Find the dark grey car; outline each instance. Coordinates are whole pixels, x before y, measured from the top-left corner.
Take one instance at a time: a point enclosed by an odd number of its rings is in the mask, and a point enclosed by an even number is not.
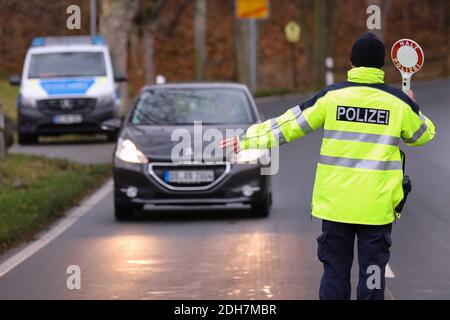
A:
[[[270,160],[262,161],[265,150],[251,150],[252,163],[241,161],[231,163],[226,155],[215,150],[207,155],[207,151],[218,145],[218,138],[227,136],[227,131],[232,132],[244,131],[252,124],[262,121],[253,99],[246,86],[238,84],[217,83],[189,83],[148,86],[141,90],[133,106],[124,120],[114,155],[114,188],[115,216],[120,220],[131,217],[134,211],[159,206],[176,205],[183,206],[243,204],[250,205],[254,216],[268,216],[272,200],[270,182],[270,176],[261,174],[261,168],[270,165]],[[110,121],[104,127],[110,130],[118,124]],[[180,138],[183,134],[188,137],[187,142]]]

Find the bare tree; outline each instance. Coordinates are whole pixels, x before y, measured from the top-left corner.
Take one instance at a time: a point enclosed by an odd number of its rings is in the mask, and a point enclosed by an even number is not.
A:
[[[337,0],[298,0],[299,14],[299,22],[303,31],[301,40],[306,52],[307,65],[309,68],[313,85],[317,88],[323,86],[325,79],[325,57],[333,55],[333,44],[337,10]],[[312,21],[309,20],[308,12],[313,12]]]
[[[141,8],[141,12],[137,18],[138,25],[140,25],[142,32],[143,58],[145,74],[145,80],[147,84],[153,84],[155,81],[155,68],[154,63],[155,41],[156,32],[158,27],[159,22],[159,18],[160,12],[166,4],[168,0],[148,0],[143,4],[143,8]]]
[[[300,25],[302,30],[301,35],[301,40],[300,40],[305,51],[306,61],[308,62],[304,65],[308,70],[303,74],[313,74],[313,67],[312,63],[314,55],[313,54],[313,50],[311,50],[313,41],[312,37],[313,33],[311,32],[312,26],[308,22],[308,15],[307,13],[311,11],[313,0],[298,0],[298,4],[299,12],[298,16]]]
[[[105,38],[113,54],[115,65],[115,71],[123,76],[127,76],[127,64],[128,34],[139,7],[139,0],[102,0],[101,3],[100,28],[100,33],[105,36]],[[128,102],[128,88],[126,84],[122,84],[120,87],[120,91],[122,102],[120,113],[123,114],[126,110]]]
[[[195,0],[195,11],[194,15],[195,23],[195,58],[196,76],[197,80],[203,80],[204,78],[205,69],[207,53],[206,50],[206,38],[207,16],[207,0]]]
[[[313,59],[313,78],[315,86],[319,87],[323,85],[325,77],[325,60],[327,53],[327,31],[326,12],[326,5],[325,0],[314,0],[314,28]]]
[[[167,4],[169,0],[143,0],[140,12],[136,18],[135,23],[141,28],[143,49],[143,57],[145,73],[145,80],[147,84],[153,84],[155,81],[155,65],[154,61],[155,47],[155,39],[157,31],[160,26],[160,13]],[[166,28],[165,34],[169,37],[173,35],[173,31],[180,20],[182,14],[192,0],[184,0],[177,5],[173,16]]]

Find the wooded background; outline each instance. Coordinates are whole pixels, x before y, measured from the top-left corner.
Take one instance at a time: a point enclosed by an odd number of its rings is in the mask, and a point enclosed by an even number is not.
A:
[[[450,0],[272,0],[270,18],[258,22],[258,90],[270,90],[285,88],[300,90],[315,89],[323,85],[325,77],[324,57],[331,56],[335,61],[336,81],[343,80],[349,67],[349,53],[353,42],[357,36],[366,31],[367,8],[371,4],[377,4],[382,8],[383,28],[378,34],[385,40],[388,51],[394,42],[401,38],[411,38],[417,41],[425,51],[425,67],[414,77],[421,78],[440,77],[450,74]],[[248,83],[248,24],[235,18],[234,0],[99,0],[98,24],[100,33],[105,36],[113,54],[117,72],[128,76],[130,94],[134,94],[144,83],[153,83],[156,74],[162,74],[170,81],[212,80],[239,81]],[[0,0],[0,74],[20,73],[26,51],[34,36],[89,34],[89,0],[26,0]],[[293,66],[291,46],[285,39],[284,26],[291,20],[297,21],[302,27],[301,41],[295,46],[298,63]],[[80,5],[82,13],[82,30],[71,31],[66,28],[66,8],[72,4]],[[388,81],[398,82],[400,78],[387,55],[386,71]],[[298,68],[298,84],[295,89],[291,68]]]

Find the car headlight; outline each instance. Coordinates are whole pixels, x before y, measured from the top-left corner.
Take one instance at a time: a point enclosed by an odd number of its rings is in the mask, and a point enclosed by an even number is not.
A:
[[[269,157],[269,151],[265,149],[250,149],[248,150],[244,150],[240,152],[236,155],[235,162],[236,163],[240,164],[249,163],[255,163],[259,160],[265,160],[266,163]]]
[[[136,146],[133,142],[127,139],[125,139],[119,138],[118,143],[116,154],[116,157],[126,162],[138,164],[144,164],[148,163],[148,159],[147,158]]]
[[[114,106],[115,104],[115,97],[114,93],[106,93],[108,94],[104,94],[97,97],[98,105],[101,106]]]
[[[34,98],[29,97],[22,95],[21,94],[19,98],[20,106],[34,108],[37,106],[37,100]]]

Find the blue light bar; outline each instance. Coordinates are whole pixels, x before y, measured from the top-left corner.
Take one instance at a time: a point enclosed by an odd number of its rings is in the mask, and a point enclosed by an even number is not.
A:
[[[32,47],[50,46],[55,45],[74,45],[83,44],[102,45],[106,45],[106,42],[103,36],[63,36],[59,37],[37,37],[32,40]]]
[[[92,36],[92,43],[96,45],[105,45],[106,43],[106,42],[103,36]]]
[[[32,40],[32,45],[33,47],[44,46],[45,44],[45,38],[43,37],[37,37]]]

